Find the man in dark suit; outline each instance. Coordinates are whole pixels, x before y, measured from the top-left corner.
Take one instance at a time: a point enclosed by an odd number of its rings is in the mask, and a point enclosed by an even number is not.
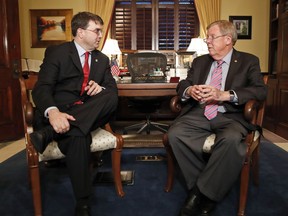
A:
[[[211,23],[207,28],[207,37],[203,40],[207,43],[209,54],[194,58],[191,68],[188,72],[187,78],[179,83],[177,87],[177,92],[185,105],[177,119],[173,123],[168,132],[168,139],[183,174],[185,178],[189,193],[184,205],[179,212],[181,216],[195,215],[208,216],[217,203],[224,197],[238,178],[243,164],[246,151],[246,146],[244,139],[248,130],[255,129],[255,126],[247,124],[242,113],[246,102],[251,99],[262,100],[266,98],[267,90],[262,77],[259,64],[259,60],[256,56],[246,53],[237,51],[233,47],[237,40],[237,33],[234,25],[225,19]],[[216,134],[215,144],[211,155],[208,161],[203,156],[203,145],[206,138],[213,133]]]
[[[37,109],[34,125],[36,130],[31,135],[31,140],[36,149],[41,153],[44,151],[48,143],[53,139],[57,140],[59,148],[62,153],[66,155],[66,163],[76,199],[75,215],[90,215],[90,203],[92,187],[91,176],[89,167],[90,161],[90,145],[92,140],[90,132],[106,124],[112,115],[116,111],[118,100],[118,95],[116,83],[111,74],[109,58],[99,51],[97,49],[102,36],[103,20],[98,16],[94,14],[86,12],[81,12],[72,17],[72,33],[75,40],[52,47],[46,50],[44,59],[39,72],[39,77],[32,94]]]

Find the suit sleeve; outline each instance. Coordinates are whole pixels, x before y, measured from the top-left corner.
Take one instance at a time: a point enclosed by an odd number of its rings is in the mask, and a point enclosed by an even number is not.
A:
[[[43,115],[47,108],[53,106],[57,106],[53,96],[55,85],[57,81],[59,71],[58,66],[57,60],[53,57],[53,47],[50,47],[46,49],[42,65],[41,65],[38,77],[38,80],[32,92],[33,100],[37,108]]]
[[[230,82],[230,78],[228,76],[226,81],[227,87],[225,85],[225,90],[233,89],[236,93],[238,97],[238,104],[241,105],[247,102],[251,99],[262,100],[266,99],[267,93],[267,87],[264,83],[263,78],[261,71],[258,57],[247,53],[242,55],[241,60],[241,65],[240,63],[239,68],[235,73],[234,71],[234,76],[233,81]],[[228,84],[229,81],[229,86]]]

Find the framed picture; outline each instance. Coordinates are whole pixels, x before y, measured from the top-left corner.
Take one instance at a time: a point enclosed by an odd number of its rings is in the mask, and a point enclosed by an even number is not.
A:
[[[41,10],[35,9],[30,9],[31,26],[32,48],[44,48],[50,45],[56,45],[62,43],[66,41],[70,41],[72,37],[71,28],[71,22],[73,11],[72,9],[39,9]]]
[[[229,16],[229,21],[233,23],[235,26],[237,30],[238,35],[238,39],[251,39],[252,32],[252,16]]]

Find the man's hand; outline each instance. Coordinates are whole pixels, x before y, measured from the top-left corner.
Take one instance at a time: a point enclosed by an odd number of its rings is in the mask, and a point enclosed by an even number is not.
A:
[[[202,87],[199,85],[194,85],[192,86],[191,86],[187,89],[186,94],[187,97],[191,97],[196,100],[200,102],[202,101],[203,97],[203,92],[202,94],[203,90]]]
[[[56,133],[60,133],[61,134],[65,133],[70,130],[70,125],[69,120],[71,121],[75,121],[76,119],[72,116],[66,113],[61,112],[56,108],[54,109],[49,110],[48,114],[49,116],[49,121]]]
[[[88,83],[88,84],[85,88],[85,92],[87,92],[87,95],[92,96],[93,96],[101,92],[103,89],[99,84],[92,80],[91,79]]]
[[[230,96],[229,91],[222,91],[212,86],[206,85],[193,85],[195,86],[191,86],[187,89],[186,94],[192,97],[196,100],[202,103],[205,103],[213,100],[216,101],[228,101],[230,100]]]

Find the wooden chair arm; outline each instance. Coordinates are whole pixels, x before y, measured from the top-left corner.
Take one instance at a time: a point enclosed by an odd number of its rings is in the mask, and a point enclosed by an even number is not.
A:
[[[106,125],[105,123],[104,129],[109,132],[114,134],[114,133],[109,123],[107,123]]]
[[[109,123],[106,123],[104,127],[104,131],[105,130],[109,132],[115,136],[117,140],[117,145],[116,149],[122,151],[123,146],[124,144],[124,140],[122,136],[122,135],[115,133],[112,129]]]
[[[26,100],[24,111],[25,109],[25,118],[27,125],[30,125],[28,126],[32,125],[34,116],[34,108],[31,102],[27,101]]]
[[[260,105],[260,101],[254,100],[250,100],[245,104],[244,115],[245,118],[249,123],[254,124],[256,125],[257,123],[257,117]]]
[[[181,99],[179,96],[173,96],[175,97],[171,98],[170,103],[170,108],[172,112],[178,113],[180,112],[182,108]]]

